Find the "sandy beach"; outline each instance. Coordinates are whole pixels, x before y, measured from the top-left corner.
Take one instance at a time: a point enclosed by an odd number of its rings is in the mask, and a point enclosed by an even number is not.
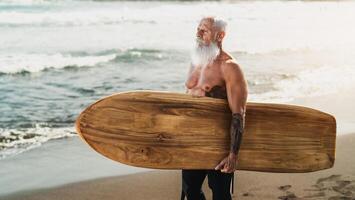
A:
[[[54,140],[45,144],[41,147],[0,161],[1,165],[0,172],[0,199],[16,200],[69,199],[89,200],[100,199],[138,200],[145,199],[160,200],[179,199],[181,189],[180,170],[155,170],[133,167],[117,163],[103,157],[92,150],[77,137],[64,139]],[[337,123],[336,161],[333,168],[309,173],[270,173],[236,170],[233,199],[261,199],[265,200],[280,199],[306,199],[315,200],[328,199],[332,200],[349,199],[355,199],[355,160],[353,156],[355,139],[355,120],[352,109],[348,107],[355,99],[350,90],[340,92],[336,95],[298,99],[288,103],[311,107],[335,115]],[[208,187],[206,178],[203,188],[207,198],[211,200],[211,192]]]

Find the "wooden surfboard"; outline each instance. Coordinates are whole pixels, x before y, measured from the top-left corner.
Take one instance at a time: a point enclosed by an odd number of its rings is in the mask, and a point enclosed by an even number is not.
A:
[[[113,160],[129,165],[140,167],[160,169],[212,169],[229,153],[230,139],[229,130],[231,115],[227,100],[205,97],[194,97],[188,94],[157,91],[142,90],[118,93],[104,98],[87,107],[78,117],[76,123],[76,130],[84,141],[99,153]],[[331,168],[335,159],[336,121],[334,117],[326,113],[314,109],[292,105],[248,102],[245,119],[245,129],[238,157],[237,169],[244,170],[270,172],[308,172]]]

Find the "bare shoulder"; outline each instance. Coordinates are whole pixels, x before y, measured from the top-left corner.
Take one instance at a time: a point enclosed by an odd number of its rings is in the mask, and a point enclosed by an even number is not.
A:
[[[221,65],[221,69],[223,76],[227,79],[234,79],[243,80],[244,82],[244,77],[243,72],[239,64],[233,59],[228,59]]]

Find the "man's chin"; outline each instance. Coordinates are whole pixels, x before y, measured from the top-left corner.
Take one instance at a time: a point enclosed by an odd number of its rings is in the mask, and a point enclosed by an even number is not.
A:
[[[196,42],[196,46],[199,47],[205,46],[204,45],[204,44],[200,42]]]
[[[197,39],[196,40],[196,45],[199,46],[206,46],[205,42],[203,40]]]
[[[209,47],[214,44],[212,43],[198,42],[197,41],[197,46],[200,47]]]

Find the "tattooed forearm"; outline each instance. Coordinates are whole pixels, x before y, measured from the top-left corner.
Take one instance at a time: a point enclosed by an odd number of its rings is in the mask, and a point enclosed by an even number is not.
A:
[[[230,129],[231,142],[230,151],[232,153],[238,154],[240,148],[241,140],[242,142],[242,137],[244,130],[244,121],[243,116],[239,113],[233,113],[232,116],[231,124]]]

